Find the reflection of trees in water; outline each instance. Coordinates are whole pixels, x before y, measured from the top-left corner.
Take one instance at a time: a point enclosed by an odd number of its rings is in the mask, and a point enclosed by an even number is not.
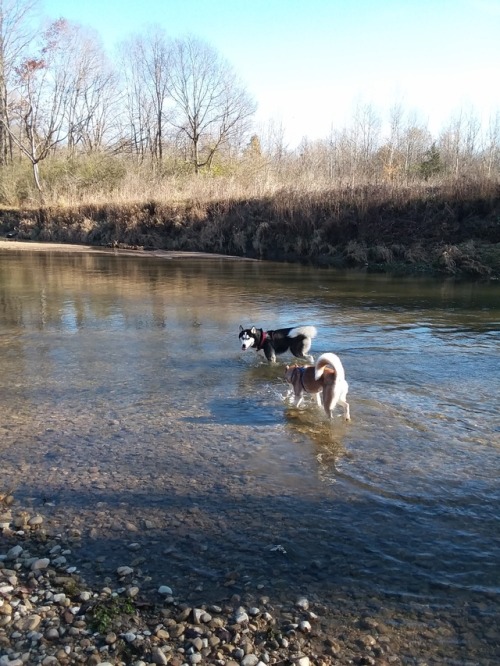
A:
[[[10,250],[2,254],[0,265],[0,280],[4,293],[0,293],[0,307],[4,323],[12,326],[27,325],[42,330],[48,326],[63,330],[84,328],[89,319],[97,319],[110,328],[119,328],[121,318],[123,326],[141,328],[147,326],[166,327],[167,317],[184,321],[185,325],[196,326],[203,322],[203,310],[209,305],[214,308],[210,315],[221,323],[228,323],[232,318],[233,306],[229,307],[237,297],[238,286],[245,282],[235,262],[224,260],[177,261],[151,257],[130,257],[111,253],[101,254],[61,252],[16,252]],[[138,314],[126,305],[141,300],[141,310]],[[16,294],[23,294],[22,303]]]
[[[238,323],[243,322],[249,311],[248,301],[238,297],[247,290],[254,292],[255,263],[212,259],[166,259],[155,257],[130,257],[113,253],[97,254],[66,252],[0,250],[0,322],[4,336],[0,338],[0,346],[6,350],[0,372],[8,386],[19,376],[29,395],[36,393],[35,401],[60,402],[85,392],[86,402],[95,393],[116,399],[127,385],[133,385],[135,397],[164,390],[163,377],[170,383],[171,368],[188,367],[193,380],[211,384],[223,361],[239,357]],[[251,311],[258,321],[263,309],[257,305]],[[274,413],[268,410],[265,417],[270,421]],[[271,371],[266,362],[262,370]],[[255,386],[249,386],[247,392],[255,391]],[[66,396],[66,385],[71,387]]]

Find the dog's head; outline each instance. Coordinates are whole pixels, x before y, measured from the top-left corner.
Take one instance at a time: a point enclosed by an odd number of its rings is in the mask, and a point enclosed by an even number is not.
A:
[[[246,350],[254,346],[256,341],[257,332],[255,326],[249,329],[245,329],[240,325],[239,339],[241,343],[242,350]]]
[[[292,384],[293,384],[294,380],[294,374],[297,369],[299,366],[295,364],[289,366],[287,365],[285,369],[284,377],[286,381]]]

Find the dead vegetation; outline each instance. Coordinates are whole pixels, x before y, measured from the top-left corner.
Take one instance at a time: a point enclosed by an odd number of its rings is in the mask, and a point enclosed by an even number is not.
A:
[[[384,185],[325,190],[313,194],[283,189],[270,196],[213,200],[188,199],[177,202],[150,201],[124,204],[87,204],[4,211],[1,215],[0,232],[13,234],[19,240],[88,244],[100,246],[210,252],[273,260],[299,261],[325,265],[363,267],[379,270],[440,272],[454,275],[495,276],[500,275],[500,185],[469,182],[442,186],[424,186],[394,189]]]

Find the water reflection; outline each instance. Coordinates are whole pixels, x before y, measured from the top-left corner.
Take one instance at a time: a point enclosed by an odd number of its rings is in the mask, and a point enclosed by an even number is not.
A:
[[[310,401],[304,408],[288,407],[285,410],[286,423],[290,431],[290,435],[300,440],[306,438],[312,441],[314,454],[318,463],[318,470],[321,478],[331,481],[335,480],[337,473],[337,462],[339,458],[348,454],[343,442],[346,431],[347,425],[339,412],[331,423],[326,417],[322,409]]]
[[[170,571],[180,586],[186,573],[211,570],[215,585],[226,569],[238,567],[253,580],[270,580],[277,571],[285,588],[307,579],[308,588],[322,592],[346,583],[383,594],[433,593],[441,586],[498,593],[499,566],[494,554],[500,543],[497,514],[500,434],[498,388],[500,377],[500,285],[372,276],[292,265],[212,259],[162,259],[90,254],[21,253],[0,251],[0,390],[3,408],[0,439],[5,480],[36,505],[50,499],[53,522],[74,523],[96,540],[86,557],[104,553],[111,563],[128,537],[126,522],[148,519],[155,527],[154,538],[140,533],[147,543],[152,580],[163,571],[166,529],[172,548],[183,555]],[[311,349],[315,356],[326,351],[339,353],[346,370],[353,423],[345,424],[340,413],[332,424],[312,403],[296,410],[287,403],[283,371],[288,355],[272,366],[252,350],[242,353],[238,343],[238,325],[270,328],[313,323],[320,332]],[[269,549],[277,540],[277,527],[293,558],[276,563]],[[207,549],[189,548],[184,535],[193,534]]]

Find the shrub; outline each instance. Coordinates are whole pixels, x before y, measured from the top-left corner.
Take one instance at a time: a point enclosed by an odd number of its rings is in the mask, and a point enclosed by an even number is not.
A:
[[[103,153],[94,153],[69,159],[56,159],[48,160],[44,163],[43,174],[43,186],[49,191],[55,192],[67,189],[76,192],[86,191],[91,197],[93,189],[111,193],[120,184],[126,173],[126,168],[121,160]]]
[[[368,259],[368,253],[366,247],[362,244],[357,241],[349,241],[345,249],[345,254],[346,258],[350,263],[357,264],[366,264]]]

